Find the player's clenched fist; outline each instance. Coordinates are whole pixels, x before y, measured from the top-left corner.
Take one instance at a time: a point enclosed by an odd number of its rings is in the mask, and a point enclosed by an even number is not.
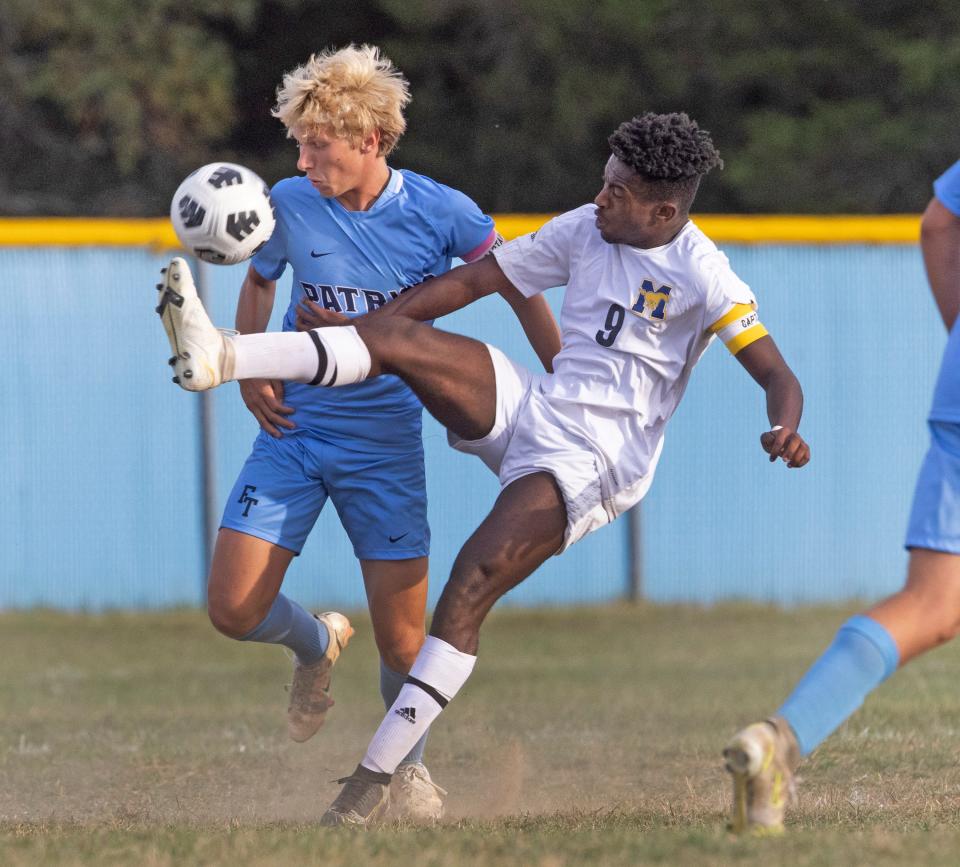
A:
[[[770,461],[774,462],[781,457],[790,469],[802,467],[808,463],[810,455],[810,448],[798,433],[782,426],[776,426],[769,431],[764,432],[760,437],[762,449],[770,455]]]

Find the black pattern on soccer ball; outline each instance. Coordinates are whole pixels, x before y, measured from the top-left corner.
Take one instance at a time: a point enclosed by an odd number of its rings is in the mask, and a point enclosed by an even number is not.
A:
[[[260,219],[256,211],[244,211],[231,214],[227,216],[225,227],[226,232],[237,241],[241,241],[246,237],[251,234],[256,227],[260,224]]]
[[[206,211],[201,204],[197,202],[189,196],[185,195],[179,201],[178,205],[179,211],[184,227],[189,228],[194,228],[202,224]]]
[[[215,172],[211,176],[208,180],[208,184],[218,189],[226,186],[244,183],[241,173],[232,168],[227,166],[222,166]]]
[[[220,264],[224,262],[226,258],[225,255],[213,249],[198,247],[193,250],[195,255],[202,260],[215,264]]]

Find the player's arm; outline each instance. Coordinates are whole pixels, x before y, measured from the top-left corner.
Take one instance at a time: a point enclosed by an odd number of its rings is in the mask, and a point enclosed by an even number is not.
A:
[[[282,380],[249,379],[240,381],[239,386],[244,403],[257,420],[263,430],[278,439],[281,435],[279,428],[292,429],[296,426],[288,417],[294,410],[283,404],[284,390]],[[273,309],[277,281],[266,279],[250,265],[240,290],[234,327],[242,334],[260,333],[266,330]]]
[[[494,257],[488,255],[472,263],[455,268],[440,276],[431,278],[402,293],[397,299],[366,315],[371,317],[388,316],[402,316],[419,321],[436,319],[460,309],[490,294],[499,293],[505,296],[511,291],[518,291],[507,278]]]
[[[499,292],[510,305],[518,319],[528,340],[548,373],[553,371],[553,359],[560,352],[561,346],[560,330],[555,318],[545,298],[541,295],[535,295],[528,298],[507,281],[510,288]]]
[[[761,446],[770,456],[771,462],[781,457],[791,469],[802,467],[809,461],[809,447],[797,432],[802,414],[803,398],[801,386],[758,317],[753,304],[736,304],[708,329],[720,338],[735,357],[765,392],[768,418],[772,428],[761,435]]]
[[[960,218],[934,197],[926,209],[921,222],[921,248],[929,284],[940,314],[948,331],[952,329],[960,310]]]
[[[531,344],[547,371],[552,371],[552,359],[560,350],[560,334],[555,320],[545,300],[539,297],[526,298],[505,275],[494,256],[487,255],[476,261],[453,269],[438,277],[432,278],[408,290],[391,303],[367,315],[372,316],[403,316],[420,321],[436,319],[467,306],[481,298],[496,292],[505,298],[514,310]]]
[[[541,295],[535,295],[528,298],[511,284],[509,289],[500,291],[501,295],[511,307],[518,319],[529,342],[548,373],[553,371],[553,359],[561,350],[560,331],[549,305]],[[465,263],[477,261],[484,257],[493,258],[493,251],[505,244],[503,238],[494,228],[483,243],[462,257]]]
[[[799,382],[784,360],[772,338],[767,334],[736,353],[736,358],[765,391],[768,416],[772,429],[761,434],[761,445],[774,462],[779,456],[792,468],[803,467],[809,460],[809,447],[797,432],[802,412],[803,398]]]
[[[265,331],[273,309],[277,281],[268,280],[260,275],[252,265],[248,268],[239,295],[235,323],[236,328],[241,334],[258,333]]]

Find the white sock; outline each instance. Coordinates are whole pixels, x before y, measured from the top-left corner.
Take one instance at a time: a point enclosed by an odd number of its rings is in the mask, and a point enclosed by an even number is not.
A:
[[[374,736],[361,763],[366,768],[381,773],[393,773],[411,749],[424,734],[449,701],[455,696],[471,674],[477,658],[461,652],[442,640],[432,636],[428,636],[414,663],[407,680]]]
[[[233,369],[233,378],[238,380],[256,378],[277,379],[308,382],[314,379],[318,371],[318,354],[313,340],[304,332],[268,332],[228,337],[234,348]]]
[[[232,342],[233,354],[232,378],[237,380],[255,378],[281,379],[327,386],[351,384],[364,380],[369,373],[371,362],[369,351],[353,326],[317,328],[307,332],[275,332],[241,335],[226,338]]]

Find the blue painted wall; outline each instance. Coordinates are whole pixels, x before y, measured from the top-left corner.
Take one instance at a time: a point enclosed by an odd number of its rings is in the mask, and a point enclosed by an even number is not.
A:
[[[722,348],[713,348],[702,361],[668,434],[658,477],[643,507],[645,591],[651,599],[707,602],[734,597],[793,602],[879,596],[899,584],[903,570],[902,536],[913,480],[925,446],[924,417],[944,337],[926,287],[918,250],[910,247],[761,247],[727,247],[735,268],[757,290],[763,319],[803,383],[808,401],[803,431],[813,446],[813,462],[801,473],[768,464],[756,441],[766,425],[761,392]],[[0,384],[4,424],[0,505],[0,607],[51,606],[72,609],[163,607],[199,603],[204,569],[201,521],[198,399],[169,384],[166,343],[153,311],[153,284],[164,259],[140,249],[0,249],[5,369]],[[448,449],[442,429],[427,417],[425,429],[433,537],[433,601],[460,544],[487,511],[497,493],[496,480],[478,462]],[[624,594],[629,574],[627,520],[621,519],[549,563],[507,597],[513,604],[562,604],[611,600]],[[333,510],[327,510],[289,576],[287,590],[308,605],[358,607],[365,604],[359,571]],[[218,500],[227,494],[256,434],[256,424],[243,407],[234,384],[216,392]],[[494,298],[445,319],[443,327],[489,340],[530,366],[536,363],[506,305]],[[208,269],[215,320],[228,326],[244,266]]]
[[[805,409],[802,431],[812,448],[812,461],[800,472],[766,462],[757,442],[766,420],[758,389],[725,350],[713,346],[693,375],[689,390],[669,429],[658,477],[644,505],[646,589],[652,600],[710,601],[736,597],[787,602],[877,597],[895,589],[902,581],[906,559],[902,544],[916,474],[926,447],[926,415],[946,334],[930,297],[918,248],[897,246],[805,247],[727,247],[733,267],[753,287],[759,299],[761,316],[805,388]]]

